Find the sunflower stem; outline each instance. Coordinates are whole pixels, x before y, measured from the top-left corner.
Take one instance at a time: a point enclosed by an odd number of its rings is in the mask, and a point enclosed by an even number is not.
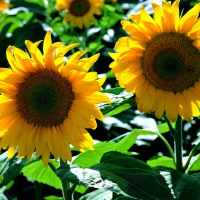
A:
[[[166,116],[165,113],[163,116],[169,128],[171,134],[174,138],[174,136],[176,133],[170,122]]]
[[[68,181],[60,179],[61,180],[62,188],[63,200],[72,200],[72,196],[70,188],[70,183]],[[60,159],[60,166],[62,166],[66,164],[67,164],[67,162],[63,162],[61,158]]]
[[[36,200],[42,200],[43,199],[42,196],[42,184],[36,181],[34,181],[34,185],[35,189]]]
[[[178,171],[183,172],[182,154],[182,119],[179,115],[175,124],[175,130],[176,132],[174,136],[174,146],[175,154],[176,168]]]

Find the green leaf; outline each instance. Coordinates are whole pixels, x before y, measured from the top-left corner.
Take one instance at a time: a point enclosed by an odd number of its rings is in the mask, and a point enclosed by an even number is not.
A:
[[[26,166],[23,168],[22,172],[24,175],[25,176],[32,179],[44,184],[46,184],[56,188],[57,189],[62,189],[62,187],[60,181],[60,180],[53,171],[50,167],[50,166],[45,167],[42,161],[43,160],[38,160],[31,162]],[[55,161],[54,164],[56,163]]]
[[[100,190],[96,190],[81,197],[79,200],[108,200],[112,199],[113,193],[111,191],[107,191],[99,189]]]
[[[94,150],[89,150],[85,152],[78,155],[73,162],[73,164],[76,164],[82,167],[89,167],[100,162],[100,160],[104,153],[111,151],[117,151],[122,153],[126,153],[132,146],[135,142],[137,138],[138,135],[155,134],[150,131],[148,131],[140,129],[135,129],[129,133],[122,135],[109,142],[101,142],[94,145]]]
[[[8,164],[7,166],[8,166],[7,170],[5,172],[1,177],[2,178],[2,182],[0,182],[0,187],[2,187],[2,186],[7,184],[15,178],[21,173],[22,168],[26,165],[27,161],[25,158],[21,160],[22,159],[17,158],[16,161],[16,162],[11,165]]]
[[[153,200],[157,199],[162,200],[169,200],[173,199],[170,190],[165,182],[164,178],[159,174],[159,172],[151,168],[145,163],[137,159],[129,157],[125,155],[118,152],[106,152],[101,160],[101,163],[95,165],[89,168],[81,168],[75,165],[66,165],[59,168],[56,172],[59,177],[63,180],[66,180],[77,184],[96,188],[101,189],[109,190],[118,194],[122,194],[126,196],[133,197],[139,199],[144,199]]]
[[[147,161],[147,164],[151,166],[152,167],[163,166],[175,169],[176,168],[174,164],[173,159],[169,157],[163,156],[159,157],[161,156],[155,156],[153,157]]]
[[[194,177],[200,184],[200,173],[195,173],[190,176]]]
[[[56,196],[52,195],[51,195],[49,196],[44,197],[45,200],[62,200],[64,198]]]
[[[116,12],[116,8],[114,6],[106,4],[104,4],[103,9],[103,13],[104,13],[99,21],[100,22],[95,24],[97,25],[95,26],[102,27],[102,29],[106,29],[107,30],[111,28],[118,22],[123,19],[124,16],[123,15]]]
[[[95,144],[94,147],[95,150],[89,150],[83,153],[79,154],[73,162],[73,164],[76,164],[82,167],[89,167],[95,164],[99,163],[101,158],[105,152],[111,151],[115,149],[115,143],[113,142],[102,142]]]
[[[159,133],[162,133],[160,134],[165,133],[169,131],[169,127],[168,127],[167,123],[163,123],[161,124],[160,124],[157,126]],[[175,128],[175,122],[170,124],[173,126],[171,127]]]
[[[18,46],[16,47],[23,49],[23,51],[26,47],[25,46],[25,40],[29,40],[33,42],[39,41],[39,40],[43,39],[46,32],[43,28],[41,24],[37,23],[27,23],[29,24],[25,24],[24,26],[14,30],[14,31],[11,38],[10,36],[10,40],[13,40],[13,45]],[[36,33],[37,31],[37,34],[33,34],[31,33]]]
[[[0,187],[7,184],[9,182],[14,178],[20,174],[21,169],[25,166],[26,162],[26,159],[20,159],[17,155],[17,153],[15,153],[13,157],[10,159],[8,159],[7,154],[7,150],[6,152],[0,155],[0,166],[1,164],[0,171]]]
[[[8,190],[13,186],[14,182],[14,180],[11,180],[6,186],[6,190]]]
[[[112,141],[116,143],[115,150],[116,151],[123,153],[126,153],[128,149],[129,150],[132,147],[137,139],[138,136],[143,135],[156,135],[156,133],[148,130],[140,129],[135,129],[130,132],[119,136],[119,137],[114,138]]]
[[[76,185],[76,189],[75,187],[76,192],[83,194],[87,191],[88,187],[84,187],[83,185]]]
[[[194,200],[192,199],[199,200],[200,198],[200,191],[199,193],[200,183],[199,174],[197,175],[193,175],[183,174],[175,170],[171,170],[170,172],[161,172],[172,191],[172,193],[176,199],[181,200],[187,200],[189,199]]]
[[[26,8],[31,12],[32,12],[36,14],[36,13],[41,15],[45,15],[45,8],[41,6],[42,4],[40,5],[36,3],[32,0],[29,2],[27,2],[23,0],[19,0],[15,1],[11,0],[12,8],[22,7],[20,6],[22,6]],[[44,1],[39,1],[42,2]]]
[[[122,153],[126,153],[128,149],[129,150],[132,147],[135,142],[137,138],[138,134],[135,133],[135,130],[134,130],[130,132],[118,137],[113,140],[115,142],[117,142],[115,146],[115,151],[121,152]]]
[[[7,159],[8,161],[8,151],[5,152],[0,155],[0,166],[2,166]],[[3,172],[1,172],[0,176],[2,173]],[[0,172],[1,170],[1,169],[0,167]]]
[[[192,160],[191,158],[190,163],[188,167],[187,171],[199,171],[200,169],[200,154],[197,155],[192,157]]]
[[[133,97],[134,94],[127,93],[123,88],[118,88],[120,87],[116,88],[115,88],[104,90],[102,92],[107,94],[112,101],[112,103],[110,104],[99,104],[98,106],[101,111],[104,115],[105,116],[112,116],[122,112],[123,111],[128,109],[133,106],[136,106],[135,100]]]

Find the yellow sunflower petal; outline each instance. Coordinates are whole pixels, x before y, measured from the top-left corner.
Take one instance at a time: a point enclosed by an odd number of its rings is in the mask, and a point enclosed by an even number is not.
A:
[[[44,165],[47,166],[48,166],[48,163],[50,155],[50,151],[47,145],[46,145],[43,151],[42,156],[42,160]]]
[[[165,107],[166,111],[166,115],[170,121],[174,122],[177,118],[178,114],[178,108],[177,104],[178,105],[176,97],[176,95],[171,92],[168,92],[166,96]]]
[[[31,56],[35,62],[36,62],[37,66],[38,69],[42,69],[44,64],[43,57],[43,56],[38,48],[37,49],[38,45],[43,41],[40,41],[33,43],[31,41],[27,40],[25,42],[26,46],[31,54]]]
[[[18,73],[22,75],[25,74],[25,73],[16,62],[15,58],[14,57],[14,53],[15,47],[11,46],[9,46],[6,51],[6,55],[9,63],[13,70]]]
[[[6,132],[2,139],[1,140],[0,144],[0,148],[6,148],[8,145],[10,140],[20,134],[23,128],[24,122],[24,120],[22,119],[18,119],[20,120],[16,120],[9,128]]]
[[[47,134],[46,129],[45,127],[41,127],[40,131],[37,135],[36,140],[36,158],[38,158],[43,152],[46,147],[47,139]]]
[[[18,151],[19,155],[24,155],[24,151],[26,150],[26,145],[28,140],[29,134],[33,128],[34,126],[31,124],[25,124],[21,132],[20,137],[18,141]]]
[[[192,27],[196,21],[197,17],[198,19],[200,8],[200,4],[197,4],[191,9],[182,17],[180,21],[180,25],[179,30],[180,28],[180,33],[182,33],[189,32],[192,28]]]
[[[160,119],[163,115],[165,109],[165,105],[166,93],[161,90],[157,90],[157,99],[156,103],[155,116]]]
[[[51,36],[51,32],[49,30],[45,36],[44,40],[43,47],[44,56],[46,56],[47,52],[52,44]]]

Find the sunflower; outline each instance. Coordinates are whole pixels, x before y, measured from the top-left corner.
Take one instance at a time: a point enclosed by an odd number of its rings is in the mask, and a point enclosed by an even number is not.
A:
[[[90,128],[95,129],[97,126],[95,118],[103,121],[103,115],[95,104],[106,102],[110,102],[109,97],[97,91],[102,90],[101,86],[106,78],[97,79],[97,72],[87,72],[98,58],[99,53],[89,58],[79,58],[87,51],[79,51],[73,54],[67,61],[63,61],[64,55],[70,50],[79,44],[73,44],[65,46],[60,42],[52,43],[50,30],[45,37],[43,45],[44,56],[37,47],[42,42],[40,41],[33,43],[27,40],[25,43],[31,57],[26,53],[20,49],[13,46],[9,46],[6,52],[7,58],[11,68],[1,68],[0,71],[0,123],[1,127],[0,134],[1,139],[0,144],[0,148],[8,148],[8,156],[10,159],[17,148],[19,157],[26,157],[29,161],[33,152],[36,151],[36,158],[41,157],[45,166],[47,166],[51,152],[56,159],[61,158],[64,162],[71,159],[71,152],[69,146],[71,144],[80,151],[84,151],[84,148],[92,149],[93,142],[91,137],[85,128]]]
[[[168,118],[172,122],[176,120],[178,115],[188,121],[200,114],[199,108],[200,102],[200,19],[198,18],[200,9],[200,4],[196,5],[183,16],[179,17],[179,0],[175,0],[173,4],[170,2],[162,2],[162,7],[152,2],[154,13],[153,19],[142,6],[139,14],[134,14],[130,16],[130,21],[124,20],[121,22],[124,29],[130,36],[120,38],[115,45],[116,53],[109,53],[114,60],[110,65],[111,71],[115,74],[120,86],[125,87],[128,92],[135,93],[139,111],[147,113],[155,112],[155,116],[160,119],[164,112]]]
[[[0,0],[0,11],[3,11],[8,9],[8,7],[12,6],[4,0]]]
[[[83,24],[86,28],[89,28],[90,24],[91,21],[95,22],[94,14],[99,15],[101,15],[101,7],[103,6],[104,2],[104,0],[56,0],[57,4],[56,5],[56,9],[59,11],[65,9],[67,10],[67,12],[63,20],[63,23],[70,22],[70,26],[72,27],[76,25],[77,26],[81,29],[83,28]]]

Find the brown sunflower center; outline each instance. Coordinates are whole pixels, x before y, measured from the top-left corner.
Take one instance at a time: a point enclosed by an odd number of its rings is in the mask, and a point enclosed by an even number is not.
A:
[[[200,78],[200,53],[198,49],[193,45],[193,41],[189,38],[182,34],[171,32],[169,33],[163,33],[154,37],[151,41],[147,42],[145,50],[141,59],[141,64],[143,71],[143,73],[147,80],[158,89],[175,92],[181,92],[186,89],[193,86],[196,81]]]
[[[36,73],[30,73],[25,79],[23,83],[18,86],[18,93],[16,97],[17,101],[18,110],[21,115],[27,122],[27,123],[31,123],[38,126],[42,126],[49,127],[58,125],[62,124],[65,119],[68,115],[68,113],[72,105],[73,101],[75,97],[70,83],[67,79],[63,78],[60,74],[52,70],[46,69],[37,71]]]
[[[69,8],[69,12],[75,16],[81,17],[85,15],[90,9],[90,5],[91,6],[89,1],[87,0],[73,0],[70,4]]]

